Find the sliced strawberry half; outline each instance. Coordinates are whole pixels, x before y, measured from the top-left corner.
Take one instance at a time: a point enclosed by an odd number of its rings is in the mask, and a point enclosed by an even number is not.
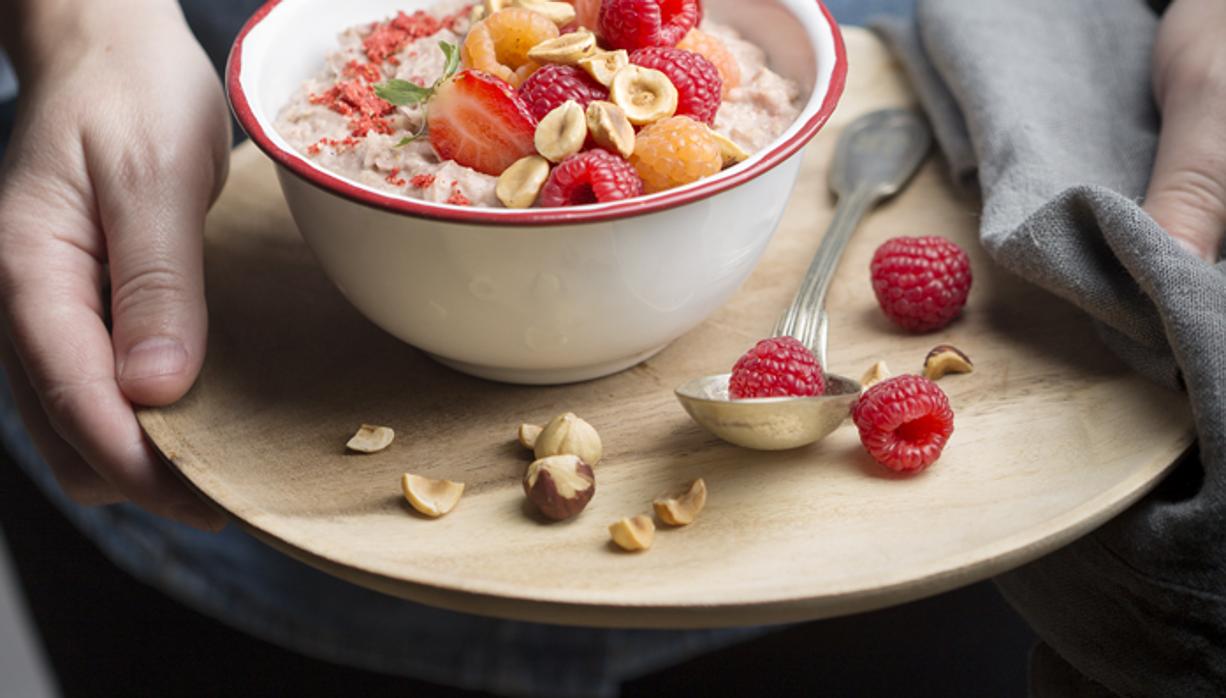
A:
[[[486,174],[497,176],[518,159],[534,153],[534,134],[537,121],[509,84],[482,71],[464,70],[448,81],[439,86],[428,106],[428,129],[430,141],[440,158],[448,159]]]

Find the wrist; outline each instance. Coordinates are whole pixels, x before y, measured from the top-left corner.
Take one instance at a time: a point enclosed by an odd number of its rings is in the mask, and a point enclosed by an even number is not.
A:
[[[17,73],[23,82],[32,81],[48,67],[77,61],[94,47],[114,41],[122,41],[129,32],[154,31],[164,22],[171,21],[182,24],[183,19],[177,0],[108,0],[104,2],[88,0],[0,0],[0,45],[7,51]]]

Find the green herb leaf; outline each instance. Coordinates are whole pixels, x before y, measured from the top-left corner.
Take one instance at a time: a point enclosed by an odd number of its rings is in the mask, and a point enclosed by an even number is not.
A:
[[[431,88],[423,87],[407,81],[396,79],[392,79],[374,87],[377,96],[394,105],[401,106],[419,103],[429,98],[433,91]]]
[[[442,41],[439,46],[446,58],[444,70],[442,76],[436,84],[450,77],[456,73],[460,64],[460,51],[457,46],[448,42]]]
[[[424,132],[420,133],[417,133],[410,136],[406,136],[396,143],[394,147],[401,148],[410,144],[422,137],[426,134]]]

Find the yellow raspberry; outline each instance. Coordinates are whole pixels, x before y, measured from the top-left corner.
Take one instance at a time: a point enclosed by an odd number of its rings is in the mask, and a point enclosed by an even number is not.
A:
[[[722,80],[722,96],[726,97],[732,88],[737,87],[741,81],[741,74],[739,65],[735,57],[719,38],[696,29],[692,29],[678,44],[677,48],[697,53],[714,64]]]
[[[560,36],[557,27],[542,14],[524,8],[514,7],[498,11],[472,27],[461,48],[461,58],[466,67],[490,73],[515,87],[541,66],[527,56],[528,51],[540,42]]]
[[[685,116],[675,116],[648,125],[637,136],[631,161],[643,182],[646,193],[654,193],[690,183],[717,173],[722,169],[722,158],[719,144],[705,125]]]

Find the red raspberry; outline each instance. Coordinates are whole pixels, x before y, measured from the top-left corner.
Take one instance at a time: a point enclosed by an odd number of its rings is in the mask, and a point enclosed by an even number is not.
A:
[[[883,311],[893,322],[906,329],[918,332],[934,330],[948,325],[959,313],[965,304],[972,282],[972,275],[968,256],[958,245],[942,237],[927,236],[923,237],[899,237],[886,241],[876,250],[870,266],[873,289]]]
[[[853,408],[852,415],[864,447],[877,462],[897,472],[918,472],[938,459],[954,428],[954,415],[946,395],[934,382],[920,376],[907,374],[885,380],[870,387],[859,399]]]
[[[607,90],[582,70],[573,66],[551,64],[542,67],[525,80],[518,90],[518,94],[538,120],[544,118],[548,113],[568,100],[574,100],[585,108],[592,101],[609,99]]]
[[[634,51],[629,58],[631,63],[657,70],[665,74],[678,90],[679,96],[676,114],[690,116],[711,125],[721,104],[723,83],[717,67],[706,58],[694,52],[668,47],[650,47]]]
[[[643,193],[642,182],[634,168],[625,160],[603,149],[594,149],[570,156],[554,168],[539,195],[538,205],[542,207],[556,207],[608,202],[639,196]]]
[[[701,0],[602,0],[598,18],[598,33],[611,48],[632,50],[650,46],[674,46],[692,29],[699,24],[702,17]]]
[[[729,382],[729,396],[734,399],[792,396],[796,397],[819,396],[825,392],[825,381],[822,369],[812,352],[799,341],[789,336],[781,336],[761,340],[740,358],[733,367]]]

